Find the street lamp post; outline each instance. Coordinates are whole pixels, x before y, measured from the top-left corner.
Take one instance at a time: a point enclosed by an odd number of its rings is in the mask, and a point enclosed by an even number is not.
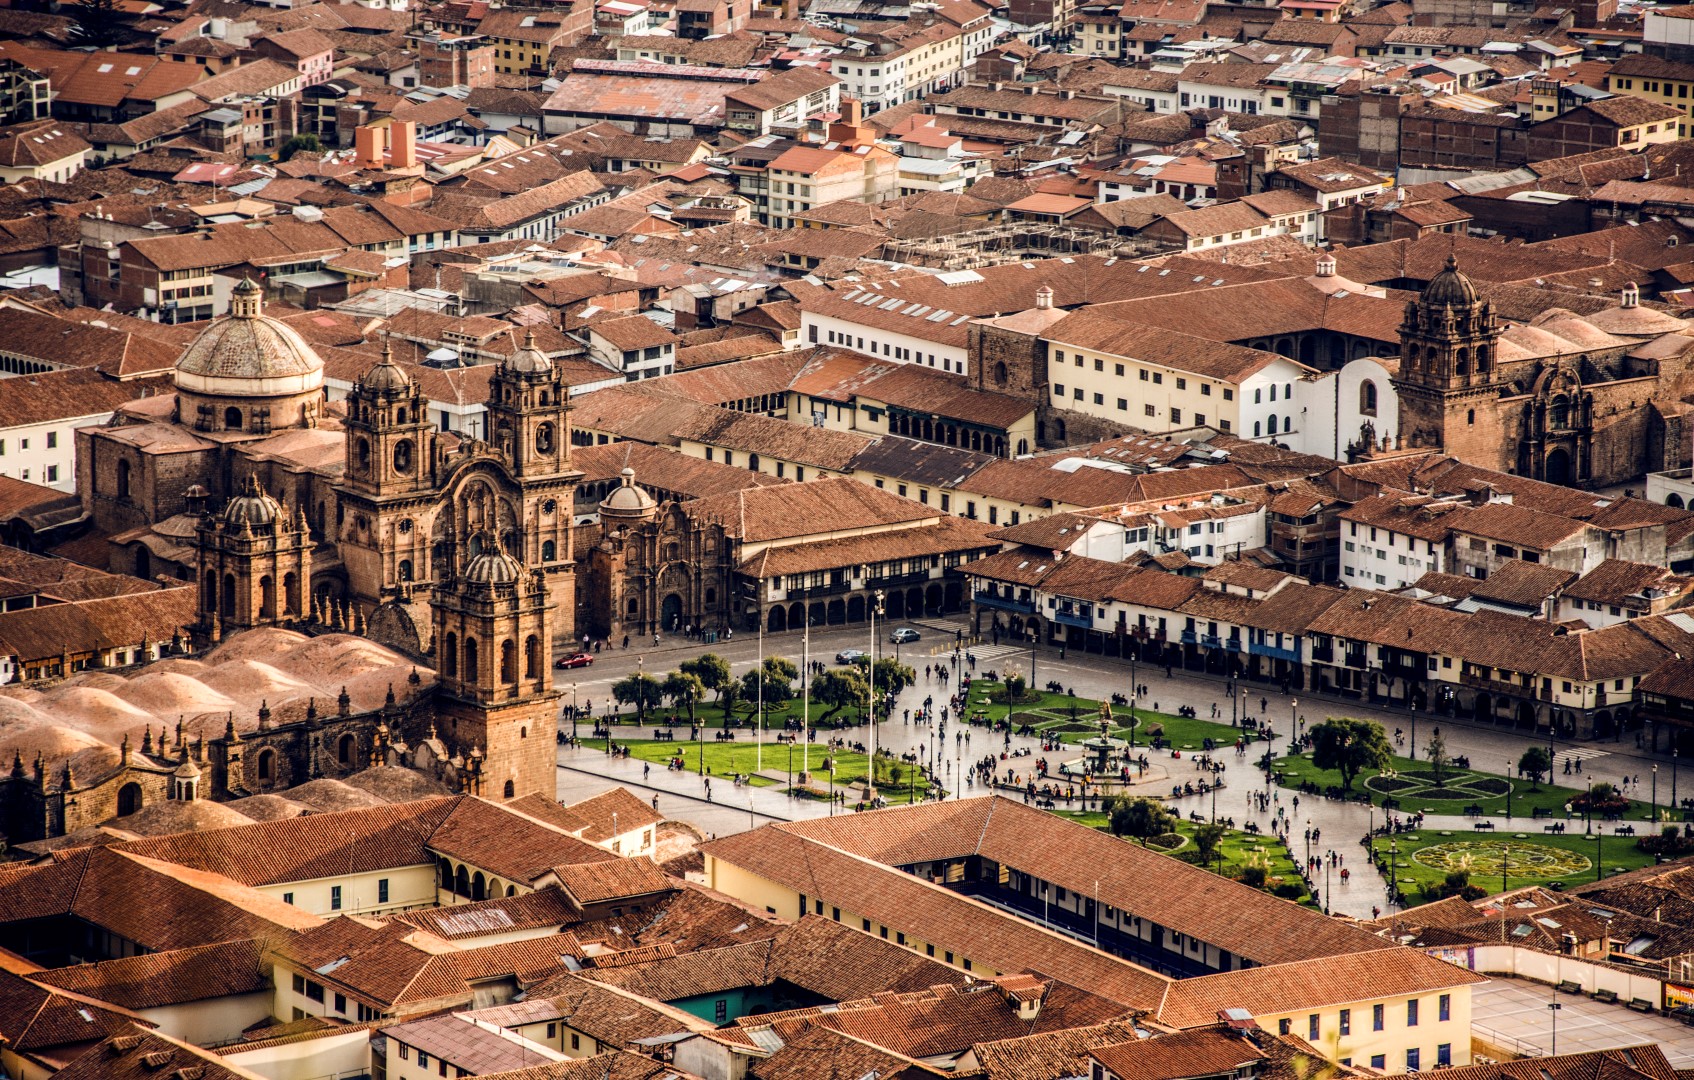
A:
[[[867,802],[874,806],[876,798],[876,755],[877,751],[874,671],[876,646],[875,625],[876,616],[883,611],[885,593],[879,589],[874,591],[869,611],[871,632],[871,648],[867,673],[869,712],[869,744],[867,794]]]
[[[1236,700],[1234,690],[1233,680],[1232,679],[1227,689],[1228,689],[1231,703],[1232,719],[1232,726],[1236,728],[1240,726]]]
[[[1136,703],[1137,699],[1133,691],[1129,699],[1130,724],[1129,729],[1129,746],[1132,751],[1135,747],[1136,727]]]
[[[1331,913],[1330,902],[1331,876],[1331,868],[1334,862],[1334,851],[1331,850],[1325,854],[1325,877],[1324,896],[1324,912],[1327,916]]]
[[[1294,698],[1290,698],[1291,717],[1290,740],[1288,753],[1291,757],[1295,752],[1295,748],[1297,740],[1297,732],[1298,700]]]
[[[1398,893],[1397,886],[1397,838],[1391,838],[1390,847],[1390,888],[1389,901],[1391,908],[1395,904]]]
[[[1596,882],[1600,882],[1603,878],[1603,855],[1602,851],[1603,829],[1595,832],[1594,837],[1596,841],[1596,856],[1595,861],[1596,867]]]
[[[1657,820],[1658,816],[1657,799],[1656,790],[1658,766],[1656,762],[1651,766],[1652,780],[1652,802],[1650,808],[1650,820]]]
[[[1551,1056],[1557,1056],[1557,1015],[1562,1008],[1562,1004],[1558,1002],[1552,1002],[1547,1005],[1551,1020]]]
[[[1592,805],[1594,783],[1591,778],[1588,782],[1584,809],[1585,821],[1585,833],[1593,833],[1592,821],[1593,803]]]
[[[1671,750],[1672,766],[1672,802],[1673,810],[1680,813],[1681,805],[1678,800],[1677,793],[1678,761],[1678,749],[1674,744]],[[1673,731],[1673,741],[1676,736]]]
[[[1509,759],[1504,774],[1506,776],[1507,788],[1505,795],[1505,815],[1508,821],[1512,818],[1511,807],[1511,796],[1513,786],[1511,782],[1512,772],[1513,766]]]
[[[577,684],[573,682],[570,686],[572,697],[572,739],[574,745],[577,741],[578,733],[577,690]]]

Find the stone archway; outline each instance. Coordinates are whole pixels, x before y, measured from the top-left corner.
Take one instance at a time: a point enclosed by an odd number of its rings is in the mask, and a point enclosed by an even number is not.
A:
[[[119,789],[117,797],[117,816],[124,817],[137,813],[143,806],[143,793],[139,784],[135,782],[130,782],[125,784]]]
[[[1489,693],[1478,693],[1473,702],[1472,714],[1474,719],[1493,721],[1493,699]]]
[[[1571,456],[1566,449],[1560,447],[1552,450],[1545,459],[1543,478],[1548,483],[1563,485],[1569,485],[1574,479]]]
[[[770,609],[767,621],[767,630],[772,633],[784,632],[787,628],[787,610],[779,605]]]
[[[674,632],[680,628],[683,604],[681,595],[674,592],[665,594],[661,602],[661,627],[664,632]]]

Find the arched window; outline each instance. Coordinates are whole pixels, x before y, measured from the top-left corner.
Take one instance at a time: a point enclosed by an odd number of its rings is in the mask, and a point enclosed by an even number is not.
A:
[[[556,560],[556,545],[554,541],[550,540],[542,541],[541,550],[541,557],[543,562],[550,562]]]
[[[441,653],[441,663],[442,673],[448,677],[456,677],[458,665],[457,650],[458,644],[456,635],[448,632],[443,643]]]
[[[1267,424],[1268,434],[1274,436],[1278,430],[1278,423],[1276,415],[1272,414],[1267,417]]]
[[[338,740],[337,749],[337,761],[343,765],[352,765],[354,761],[356,742],[355,736],[351,734],[345,734]]]
[[[260,752],[257,762],[257,773],[259,781],[269,781],[274,779],[275,765],[275,752],[267,748]]]
[[[283,601],[285,613],[295,615],[301,614],[298,575],[292,571],[284,574],[283,591]]]
[[[117,816],[123,817],[131,815],[137,812],[142,808],[143,798],[142,790],[139,784],[131,782],[122,786],[118,792],[117,807]]]
[[[538,454],[549,454],[553,452],[555,441],[554,426],[549,423],[543,423],[537,427],[535,435],[535,448]]]
[[[750,471],[758,472],[760,465],[760,459],[758,454],[750,454],[749,457],[748,467]]]
[[[226,574],[223,583],[223,593],[221,605],[221,612],[226,619],[233,619],[236,615],[236,580],[233,574]]]
[[[1469,350],[1465,348],[1460,348],[1456,354],[1455,367],[1455,374],[1461,376],[1468,375],[1470,370],[1470,357]]]
[[[1258,421],[1254,422],[1253,436],[1258,439],[1262,434],[1262,424]]]
[[[479,651],[478,642],[475,637],[467,637],[464,641],[464,657],[463,661],[464,673],[464,679],[469,682],[475,682],[479,676]]]
[[[1471,409],[1467,411],[1467,425],[1474,425],[1475,421],[1475,409]]]
[[[127,459],[120,459],[117,466],[117,499],[130,499],[131,464]]]
[[[402,440],[395,445],[393,453],[393,462],[396,473],[409,474],[413,467],[413,443],[408,440]]]
[[[395,419],[395,423],[399,425],[404,425],[407,421],[407,410],[405,406],[400,406],[396,408]]]
[[[1008,370],[1007,365],[1003,362],[997,362],[993,370],[993,376],[996,383],[1000,385],[1005,385],[1008,381]]]
[[[532,635],[527,638],[525,644],[525,678],[537,678],[543,670],[543,661],[540,642],[537,636]]]
[[[515,797],[515,782],[509,779],[504,783],[504,797],[509,799]]]
[[[371,448],[368,439],[360,438],[356,443],[355,449],[359,467],[363,469],[369,469],[371,462]]]
[[[1684,508],[1684,500],[1678,493],[1670,493],[1666,499],[1666,505],[1675,508]]]
[[[1476,348],[1476,366],[1478,373],[1484,373],[1489,370],[1490,358],[1490,350],[1489,346],[1483,345]]]
[[[409,582],[414,580],[414,574],[413,563],[409,560],[400,560],[397,569],[398,579],[402,582]]]
[[[1360,386],[1360,414],[1367,416],[1377,416],[1377,390],[1373,382],[1365,379]]]
[[[1547,415],[1549,429],[1560,430],[1570,427],[1570,404],[1569,399],[1561,395],[1553,399],[1549,404]]]
[[[511,683],[517,681],[517,652],[516,643],[510,639],[506,639],[500,645],[500,663],[499,676],[502,683]]]
[[[275,617],[275,593],[274,580],[267,575],[260,578],[260,618],[270,619]]]
[[[226,409],[224,415],[224,427],[228,430],[242,430],[242,414],[239,408],[231,406]]]
[[[704,592],[704,598],[705,604],[709,606],[715,604],[716,599],[715,588],[707,587]]]
[[[217,577],[214,572],[208,571],[204,577],[203,598],[203,605],[208,612],[215,612],[219,610]]]

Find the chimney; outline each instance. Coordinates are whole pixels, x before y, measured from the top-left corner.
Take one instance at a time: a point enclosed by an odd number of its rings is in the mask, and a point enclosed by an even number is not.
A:
[[[863,119],[862,102],[857,99],[843,98],[841,102],[841,122],[846,125],[857,127],[861,124]]]
[[[1639,302],[1639,291],[1635,282],[1627,282],[1621,291],[1621,308],[1630,309],[1637,307]]]
[[[389,143],[391,167],[395,169],[408,169],[417,166],[416,139],[416,125],[414,121],[402,121],[391,124],[389,131]]]
[[[383,167],[384,134],[381,129],[370,126],[360,126],[355,131],[355,163],[359,168],[376,169]]]
[[[1053,305],[1054,291],[1047,285],[1043,284],[1037,291],[1035,295],[1035,305],[1038,310],[1051,309]]]

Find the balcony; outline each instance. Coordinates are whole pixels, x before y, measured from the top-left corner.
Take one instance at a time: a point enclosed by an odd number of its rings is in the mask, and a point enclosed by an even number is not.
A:
[[[1195,631],[1189,630],[1185,630],[1181,632],[1180,639],[1183,644],[1197,644],[1197,635]]]
[[[974,602],[979,606],[1028,614],[1033,614],[1035,610],[1033,601],[1022,601],[1000,596],[979,590],[974,596]]]
[[[1461,685],[1498,694],[1506,694],[1522,697],[1535,696],[1534,686],[1526,686],[1519,682],[1506,681],[1479,675],[1467,670],[1460,673],[1459,681]]]
[[[1199,644],[1208,648],[1216,648],[1220,647],[1221,643],[1219,636],[1214,634],[1203,634],[1199,636]]]
[[[850,581],[844,580],[839,582],[831,582],[819,585],[800,588],[791,588],[786,591],[786,598],[790,600],[796,600],[838,595],[851,591],[852,586]]]
[[[1071,612],[1058,611],[1054,615],[1054,620],[1062,625],[1084,629],[1092,629],[1092,619],[1087,615],[1081,615]]]

